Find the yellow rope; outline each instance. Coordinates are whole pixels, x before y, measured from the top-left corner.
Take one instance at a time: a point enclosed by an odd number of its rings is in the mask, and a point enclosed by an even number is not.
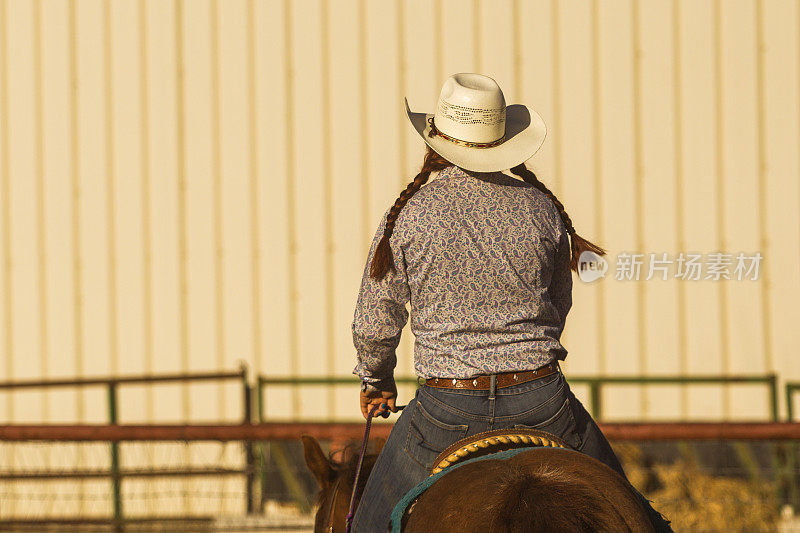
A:
[[[431,475],[437,474],[449,466],[467,457],[471,454],[485,448],[499,444],[532,444],[537,446],[565,448],[564,446],[546,438],[531,435],[515,434],[502,435],[492,436],[469,443],[449,455],[431,470]]]

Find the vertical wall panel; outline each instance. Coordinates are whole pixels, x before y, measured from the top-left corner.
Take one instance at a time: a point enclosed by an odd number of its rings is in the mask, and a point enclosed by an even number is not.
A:
[[[9,46],[7,29],[9,25],[6,3],[0,3],[0,207],[0,252],[2,256],[0,263],[0,271],[2,291],[0,295],[0,305],[2,305],[2,326],[0,330],[4,360],[2,364],[2,374],[7,378],[11,378],[13,373],[13,314],[11,257],[10,184],[10,154],[9,131],[10,127],[8,115],[9,103],[8,94],[10,82],[9,83],[8,50]],[[13,400],[7,393],[0,398],[0,408],[4,418],[9,420],[12,418]]]
[[[142,359],[145,372],[152,372],[154,355],[152,301],[153,297],[152,270],[152,250],[151,195],[152,182],[150,164],[151,142],[149,61],[148,16],[147,2],[139,0],[137,7],[137,17],[138,49],[137,68],[139,76],[139,99],[136,106],[141,122],[139,130],[141,205],[141,223],[139,227],[141,237],[142,271],[141,303],[142,307]],[[148,418],[152,418],[153,406],[153,397],[149,389],[145,395],[144,409]]]
[[[177,289],[178,355],[178,366],[182,372],[186,372],[189,366],[188,317],[188,296],[187,231],[187,203],[186,192],[189,180],[186,170],[186,117],[187,113],[185,75],[186,54],[185,31],[185,6],[183,0],[176,0],[174,4],[175,9],[173,35],[175,51],[175,155],[177,190],[176,214],[177,250],[177,276],[176,285]],[[185,420],[189,419],[189,392],[186,387],[182,387],[180,398],[181,418]],[[214,226],[218,234],[222,225],[219,222]],[[220,317],[219,326],[223,325]],[[218,132],[214,138],[219,139]]]
[[[461,72],[475,72],[478,68],[477,62],[479,55],[478,42],[482,25],[478,11],[479,1],[441,0],[441,22],[436,31],[440,32],[440,40],[438,44],[441,48],[443,72],[439,73],[438,84],[439,88],[449,74]]]
[[[81,373],[107,375],[111,369],[109,349],[109,309],[108,235],[106,204],[107,196],[106,159],[107,141],[106,135],[105,82],[102,3],[98,1],[76,2],[78,71],[78,134],[80,141],[78,151],[80,174],[79,173],[77,208],[81,214],[79,227],[81,292],[84,357],[82,361]],[[89,420],[98,422],[106,420],[105,405],[88,401],[88,394],[83,415]]]
[[[235,368],[242,362],[253,367],[253,347],[252,326],[253,310],[250,296],[253,286],[251,277],[252,269],[251,231],[249,201],[250,187],[247,117],[250,112],[248,96],[246,37],[246,4],[244,0],[233,2],[218,2],[219,46],[220,119],[221,181],[223,185],[221,203],[222,213],[223,271],[225,328],[225,354],[219,365],[224,368]],[[241,391],[237,384],[228,390],[226,416],[234,415],[233,409],[239,406]],[[325,348],[319,355],[327,353]]]
[[[12,361],[10,378],[31,378],[40,372],[41,364],[37,263],[38,259],[36,231],[37,224],[36,173],[36,126],[35,113],[36,99],[33,47],[33,5],[29,3],[11,3],[6,6],[8,19],[7,38],[9,43],[7,60],[9,81],[8,94],[9,197],[11,293],[12,304],[11,333],[15,342],[13,354],[8,354]],[[15,402],[13,416],[16,420],[40,417],[41,400],[27,397],[25,401]]]
[[[328,348],[324,342],[325,321],[324,308],[321,304],[326,289],[323,272],[325,255],[324,251],[323,203],[328,200],[322,195],[324,170],[319,156],[322,152],[324,139],[320,127],[320,116],[322,109],[322,97],[318,89],[321,85],[321,66],[319,60],[320,42],[320,12],[317,3],[292,3],[292,42],[294,62],[293,108],[291,115],[295,145],[294,172],[295,189],[294,202],[294,222],[297,228],[297,284],[298,350],[295,369],[301,374],[318,373],[324,364]],[[324,416],[325,406],[316,400],[316,389],[304,388],[301,397],[301,407],[303,414]]]
[[[66,111],[70,105],[70,77],[68,56],[69,36],[67,3],[59,3],[42,10],[42,69],[43,103],[44,186],[46,271],[48,336],[47,340],[48,368],[52,377],[66,377],[75,375],[74,333],[72,280],[73,250],[71,244],[72,205],[70,201],[72,191],[69,173],[64,171],[70,167],[70,115]],[[51,397],[50,413],[52,421],[75,421],[75,390],[54,390]]]
[[[142,374],[145,370],[143,327],[144,312],[142,294],[144,290],[142,216],[142,154],[141,139],[142,121],[139,106],[141,98],[141,72],[139,62],[140,45],[139,36],[140,23],[137,0],[125,0],[113,4],[111,11],[112,66],[113,138],[109,140],[113,147],[114,196],[115,210],[115,235],[118,335],[118,371],[123,374]],[[124,414],[142,420],[145,416],[142,390],[133,391],[123,390]]]
[[[644,209],[643,205],[644,191],[643,134],[643,116],[642,103],[643,81],[641,58],[642,58],[642,30],[640,22],[640,3],[633,1],[630,12],[630,22],[632,49],[631,66],[632,96],[631,100],[633,133],[632,156],[634,171],[633,191],[634,195],[634,225],[635,247],[631,250],[630,267],[635,275],[636,271],[633,255],[644,252],[644,228],[643,219]],[[640,375],[645,373],[647,354],[647,336],[645,316],[645,287],[637,282],[635,293],[635,304],[634,311],[637,317],[635,333],[637,344],[636,356]],[[646,412],[648,407],[647,392],[644,388],[640,388],[640,399],[642,403],[642,415]]]
[[[150,257],[152,292],[151,307],[153,346],[152,368],[146,370],[156,373],[181,371],[180,316],[179,244],[178,185],[179,175],[186,170],[179,168],[177,142],[178,128],[176,46],[176,3],[150,1],[146,3],[148,67],[148,121],[151,126],[148,137],[150,188]],[[179,420],[183,414],[183,403],[176,387],[151,387],[154,408],[153,417],[158,420]],[[163,410],[158,407],[165,405],[181,406],[181,410]]]
[[[439,1],[412,0],[406,3],[406,23],[404,27],[406,34],[406,92],[403,96],[407,96],[412,110],[433,110],[443,81],[439,69],[441,50],[437,49],[436,45],[440,31],[436,24],[438,22],[436,14]],[[411,167],[407,170],[417,169],[422,163],[411,155],[414,151],[414,140],[419,139],[417,133],[409,126],[410,132],[409,155]],[[404,113],[404,106],[401,100],[399,109]]]
[[[252,308],[252,320],[250,325],[253,347],[250,361],[255,372],[261,373],[260,362],[264,344],[261,329],[261,321],[262,317],[260,263],[263,251],[260,244],[260,230],[259,193],[263,186],[258,174],[258,157],[259,143],[257,120],[258,97],[257,66],[259,59],[256,48],[257,29],[256,20],[256,5],[254,0],[247,0],[245,16],[246,20],[247,92],[247,100],[249,111],[245,120],[248,134],[247,151],[248,161],[247,165],[249,194],[248,203],[249,211],[251,256],[250,271],[253,286],[251,291],[250,304]]]
[[[44,164],[45,149],[43,135],[44,126],[43,105],[42,44],[42,23],[41,6],[38,2],[33,5],[32,36],[34,68],[34,117],[33,115],[35,145],[34,146],[35,174],[31,177],[35,184],[36,206],[35,211],[36,222],[35,226],[37,255],[36,274],[37,278],[36,283],[38,291],[38,324],[40,348],[38,373],[45,376],[49,375],[48,346],[49,337],[47,315],[48,286],[46,280],[46,240],[44,191],[45,187]],[[47,394],[42,397],[42,414],[45,418],[49,416]]]
[[[631,152],[633,140],[631,101],[634,93],[631,66],[632,56],[630,3],[611,5],[598,1],[597,15],[599,59],[600,120],[599,129],[600,175],[597,210],[601,215],[601,223],[594,233],[585,237],[605,248],[609,261],[622,252],[630,252],[636,249],[636,218],[633,158]],[[611,265],[603,285],[591,289],[603,292],[601,311],[604,316],[605,328],[605,343],[597,347],[599,354],[598,369],[600,373],[636,374],[639,370],[638,346],[636,332],[638,318],[635,312],[637,287],[635,282],[613,281],[615,274]],[[605,396],[604,410],[619,417],[629,419],[639,416],[641,405],[637,387],[613,387]],[[584,363],[577,356],[572,363],[576,374]],[[584,283],[575,275],[573,284]]]
[[[189,371],[218,367],[217,341],[218,327],[216,322],[218,310],[215,303],[216,273],[217,264],[216,259],[214,192],[214,138],[216,134],[213,126],[212,107],[210,35],[212,21],[210,1],[205,1],[186,11],[185,38],[186,46],[185,81],[186,101],[199,111],[186,114],[186,174],[191,178],[187,181],[186,200],[187,246],[187,269],[189,337]],[[222,405],[204,405],[203,399],[210,396],[216,399],[218,386],[202,384],[192,388],[190,407],[192,416],[218,420],[222,418]]]
[[[680,6],[681,48],[684,52],[681,58],[683,87],[681,87],[684,121],[682,150],[686,191],[683,208],[686,245],[685,253],[705,253],[718,248],[718,220],[714,201],[717,181],[716,118],[716,64],[714,28],[716,21],[713,0],[702,2],[683,2]],[[687,353],[683,354],[687,372],[691,374],[716,374],[722,372],[722,341],[719,333],[722,327],[722,317],[718,303],[723,284],[709,280],[686,280]],[[706,419],[722,416],[722,393],[719,387],[693,386],[687,389],[685,396],[689,417]]]
[[[478,7],[476,14],[479,24],[478,32],[475,37],[478,50],[474,71],[479,73],[486,72],[497,81],[503,89],[504,95],[508,104],[520,102],[520,95],[516,94],[516,88],[517,74],[514,70],[514,16],[512,0],[494,1],[481,0],[476,3]]]
[[[758,161],[759,110],[756,78],[759,60],[756,36],[757,20],[754,3],[731,4],[723,3],[721,27],[722,45],[722,118],[724,130],[722,145],[724,191],[719,191],[724,223],[720,248],[725,251],[751,251],[759,248]],[[738,282],[725,285],[725,303],[727,310],[728,349],[724,352],[723,371],[727,373],[763,372],[766,353],[762,353],[761,295],[758,284]],[[731,388],[726,396],[727,416],[755,416],[764,409],[763,398],[755,399],[737,393],[739,388]],[[755,80],[751,83],[742,83],[742,80]],[[748,317],[748,308],[755,314]]]
[[[675,374],[680,370],[676,342],[678,331],[675,281],[664,281],[656,270],[652,279],[647,280],[652,262],[651,253],[660,260],[666,252],[670,258],[677,245],[675,237],[675,193],[674,144],[675,95],[672,83],[674,78],[672,59],[672,14],[670,1],[640,3],[639,18],[635,23],[640,25],[641,45],[640,55],[642,80],[640,92],[643,130],[641,139],[644,181],[641,208],[643,212],[642,221],[643,241],[645,257],[639,284],[643,285],[645,296],[645,311],[643,326],[645,331],[646,353],[643,371],[649,374]],[[644,412],[662,418],[673,419],[679,415],[679,389],[671,386],[658,386],[648,391]]]
[[[798,218],[800,214],[800,180],[796,179],[800,172],[798,146],[800,142],[800,71],[800,41],[798,35],[800,12],[796,3],[787,1],[775,2],[763,2],[764,70],[764,92],[760,95],[764,100],[764,149],[766,162],[760,187],[766,196],[765,228],[768,239],[766,251],[768,255],[762,263],[762,268],[769,269],[770,282],[767,286],[772,320],[771,329],[763,333],[772,337],[772,367],[766,370],[777,371],[783,379],[797,379],[800,374],[800,359],[796,356],[800,338],[800,331],[796,326],[796,312],[785,312],[794,308],[800,297],[800,252],[795,244],[800,242]]]
[[[296,322],[290,255],[294,223],[289,214],[289,193],[295,189],[293,166],[288,164],[288,158],[292,153],[294,140],[286,120],[291,111],[288,91],[293,84],[290,49],[284,48],[288,29],[285,23],[287,3],[281,0],[257,3],[257,20],[256,45],[258,58],[256,80],[259,97],[259,105],[256,111],[259,144],[258,156],[259,179],[262,185],[257,203],[261,214],[261,247],[264,259],[260,266],[263,283],[262,304],[264,311],[261,325],[265,343],[259,366],[265,375],[288,375],[293,369],[291,358],[295,356],[293,326]],[[274,394],[266,393],[267,405],[287,405],[290,397],[286,388]]]
[[[111,374],[119,374],[119,338],[118,297],[117,232],[117,192],[115,165],[116,154],[115,147],[115,126],[116,120],[114,94],[114,40],[112,36],[113,15],[111,5],[107,3],[102,3],[103,52],[104,74],[103,78],[104,90],[104,110],[105,114],[104,129],[106,140],[106,147],[104,160],[106,185],[105,211],[106,239],[107,297],[108,321],[108,355]]]
[[[683,30],[681,2],[672,2],[670,7],[672,44],[671,49],[673,91],[674,95],[673,116],[673,178],[675,222],[674,230],[676,250],[685,250],[687,228],[685,224],[685,213],[687,181],[684,170],[684,146],[683,142],[685,129],[684,112],[683,73],[684,75],[682,34]],[[687,371],[686,354],[688,346],[687,326],[688,320],[686,302],[687,286],[680,282],[676,287],[676,303],[675,366],[678,374],[686,376]],[[688,410],[687,402],[688,394],[687,387],[681,387],[679,391],[678,416],[686,418]],[[674,261],[676,256],[674,251],[669,257]]]

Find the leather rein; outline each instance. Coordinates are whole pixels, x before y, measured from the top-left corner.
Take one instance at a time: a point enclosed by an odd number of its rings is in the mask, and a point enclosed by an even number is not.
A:
[[[346,533],[350,533],[354,514],[355,503],[359,479],[364,458],[367,447],[372,419],[375,413],[380,407],[380,405],[374,405],[370,411],[367,418],[365,431],[359,456],[350,500],[349,510],[346,518],[345,529]],[[333,533],[334,526],[333,517],[340,484],[342,478],[340,477],[334,486],[334,493],[327,516],[325,530]],[[383,415],[378,415],[384,418],[388,418],[390,411],[386,411]],[[396,406],[397,411],[401,410],[406,406]]]
[[[338,495],[340,483],[342,478],[339,478],[334,485],[333,490],[333,497],[329,507],[328,513],[325,522],[326,525],[324,529],[326,531],[333,533],[334,524],[333,523],[333,513],[335,509],[336,505],[336,499]]]

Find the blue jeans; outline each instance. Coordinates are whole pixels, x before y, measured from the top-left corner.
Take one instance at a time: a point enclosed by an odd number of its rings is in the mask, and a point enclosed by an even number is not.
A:
[[[353,521],[353,531],[357,533],[386,532],[392,509],[405,493],[427,477],[435,459],[447,446],[464,437],[492,429],[527,427],[540,429],[560,437],[574,448],[599,460],[626,477],[622,467],[608,442],[590,415],[572,392],[563,374],[559,372],[529,382],[502,388],[495,391],[439,389],[424,385],[419,388],[398,419],[368,479]],[[672,531],[668,524],[643,496],[642,501],[657,531]]]

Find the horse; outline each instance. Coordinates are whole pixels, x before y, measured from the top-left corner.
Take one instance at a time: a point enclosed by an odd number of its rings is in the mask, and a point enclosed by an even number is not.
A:
[[[655,531],[639,496],[629,482],[608,466],[588,455],[564,449],[565,445],[527,447],[512,456],[495,460],[491,454],[498,448],[485,449],[484,442],[503,440],[503,431],[487,432],[489,440],[475,441],[481,434],[460,441],[441,453],[432,472],[439,477],[416,498],[403,515],[402,530],[407,533],[434,531],[485,532],[651,532]],[[333,461],[323,453],[319,444],[312,436],[302,436],[306,463],[320,486],[315,519],[315,532],[344,532],[358,458],[357,454],[342,462]],[[377,453],[365,454],[358,484],[356,503],[379,454],[379,448]],[[485,455],[480,460],[462,461],[471,448],[477,456]],[[545,433],[547,443],[562,442],[554,436]],[[458,461],[465,463],[455,468],[448,468]]]

